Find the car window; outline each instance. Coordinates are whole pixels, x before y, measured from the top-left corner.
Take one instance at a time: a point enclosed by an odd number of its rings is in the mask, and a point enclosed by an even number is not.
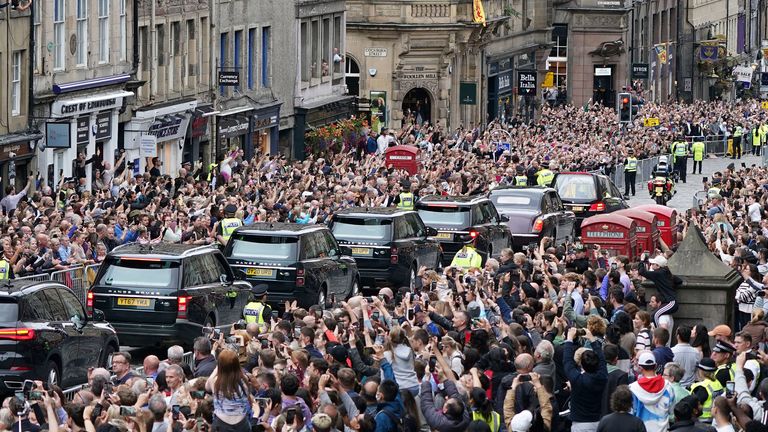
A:
[[[228,279],[232,281],[231,271],[222,255],[214,253],[210,255],[216,263],[217,273],[219,276],[223,275],[227,275]]]
[[[304,250],[305,259],[310,259],[323,258],[328,256],[328,247],[322,232],[313,232],[303,236],[305,249]]]
[[[418,208],[418,212],[423,221],[430,226],[440,226],[465,227],[469,225],[469,220],[470,208],[466,206],[446,205],[431,205]]]
[[[220,275],[217,263],[213,255],[209,253],[209,254],[198,255],[200,265],[199,270],[201,274],[202,283],[206,285],[211,284],[215,284],[219,282]]]
[[[552,193],[551,192],[550,197],[551,201],[555,211],[562,211],[563,207],[562,203],[560,199],[556,194]]]
[[[70,316],[56,289],[45,289],[43,291],[45,295],[50,313],[52,321],[69,321]]]
[[[48,321],[52,319],[48,306],[48,304],[43,291],[38,291],[25,297],[21,304],[21,321]]]
[[[405,215],[406,220],[413,231],[415,237],[422,237],[426,236],[426,230],[422,222],[418,216],[414,213],[410,213]]]
[[[200,271],[202,264],[199,256],[192,256],[184,259],[183,278],[183,287],[193,287],[203,285],[203,272]]]
[[[472,209],[472,216],[471,221],[472,225],[478,225],[486,223],[488,221],[487,216],[483,211],[480,206],[474,206]]]
[[[235,233],[224,254],[231,258],[250,260],[255,260],[259,259],[268,260],[294,260],[298,254],[298,238],[290,236],[248,235]],[[304,244],[303,249],[308,245]]]
[[[12,326],[15,326],[15,322],[19,319],[19,309],[29,309],[24,307],[25,302],[24,299],[20,299],[18,304],[12,299],[7,297],[5,298],[0,298],[0,323],[8,323]],[[23,321],[33,321],[35,320],[24,319],[25,317],[22,310],[21,319]]]
[[[159,288],[175,288],[177,283],[180,264],[178,261],[171,261],[158,259],[109,257],[106,263],[106,269],[96,283],[102,285],[124,287],[133,287],[150,289]]]
[[[403,239],[415,237],[415,233],[411,226],[404,217],[400,216],[395,218],[395,233],[396,239]]]
[[[541,203],[541,209],[542,213],[547,214],[552,212],[552,204],[550,199],[549,194],[545,194],[542,198]]]
[[[339,248],[337,243],[332,234],[328,231],[322,231],[323,236],[324,236],[327,247],[329,257],[330,256],[335,256],[339,255]]]
[[[486,222],[496,222],[497,219],[495,211],[492,206],[489,202],[483,202],[479,206],[483,214],[483,217]]]
[[[74,294],[68,291],[58,290],[58,293],[62,300],[65,306],[67,311],[67,315],[70,321],[77,323],[78,321],[84,325],[86,317],[81,304],[74,295]]]
[[[590,175],[561,175],[556,178],[555,187],[561,199],[576,201],[582,201],[587,202],[597,200],[597,192],[595,188],[595,183],[594,178]]]
[[[337,238],[344,240],[387,240],[391,239],[392,223],[391,219],[377,217],[361,218],[335,217],[332,224],[333,235]]]
[[[600,175],[599,180],[601,187],[602,197],[600,198],[604,198],[617,197],[617,196],[614,191],[611,187],[610,183],[606,177],[601,176]]]

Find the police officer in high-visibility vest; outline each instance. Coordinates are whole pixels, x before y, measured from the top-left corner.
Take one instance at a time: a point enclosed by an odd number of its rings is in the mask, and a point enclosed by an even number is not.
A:
[[[549,162],[546,161],[541,163],[542,169],[538,171],[537,176],[537,184],[540,186],[550,186],[554,178],[554,174],[549,168]]]
[[[674,163],[675,171],[678,171],[680,179],[683,183],[686,183],[687,165],[687,144],[682,138],[678,136],[675,142],[673,142],[670,149],[674,157]]]
[[[760,126],[757,124],[755,124],[751,132],[752,136],[752,143],[753,147],[752,150],[752,154],[754,155],[761,156],[762,138],[760,131]]]
[[[528,178],[525,174],[525,170],[523,166],[521,165],[517,165],[516,168],[516,174],[514,178],[514,185],[517,186],[527,186],[528,184]]]
[[[698,382],[691,385],[691,394],[696,396],[700,402],[702,407],[702,413],[698,419],[704,423],[712,423],[712,417],[711,411],[714,399],[719,396],[724,392],[724,388],[714,376],[717,368],[714,360],[710,358],[702,358],[697,365],[697,372]]]
[[[768,123],[764,123],[761,125],[760,130],[761,142],[761,146],[765,146],[768,142]]]
[[[743,128],[739,125],[737,125],[733,133],[732,138],[733,139],[732,144],[732,159],[737,159],[735,158],[741,159],[742,155],[742,146],[741,144],[743,132]],[[694,164],[694,172],[695,170],[695,162]]]
[[[404,191],[399,194],[398,197],[399,200],[397,204],[397,209],[408,210],[413,210],[415,202],[415,197],[414,193],[410,189],[410,185],[403,188]]]
[[[266,300],[267,296],[268,286],[265,284],[260,284],[253,287],[251,291],[251,298],[249,302],[245,307],[243,311],[243,317],[247,324],[256,323],[259,327],[260,332],[266,331],[269,326],[269,321],[271,318],[272,311]]]
[[[3,256],[0,260],[0,281],[8,280],[14,278],[13,269],[8,260]]]
[[[633,147],[627,150],[628,155],[624,162],[625,191],[625,197],[629,197],[630,188],[631,188],[632,196],[635,196],[636,192],[635,187],[638,162],[637,158],[635,156]]]
[[[733,356],[736,350],[735,347],[728,342],[722,340],[718,340],[712,350],[711,358],[715,361],[717,366],[715,376],[715,377],[723,387],[729,381],[733,381],[734,377],[735,369],[733,366]]]
[[[702,172],[703,159],[705,151],[705,143],[701,141],[696,141],[691,144],[691,150],[693,157],[693,167],[692,174],[696,174],[696,169],[698,164],[698,173],[701,174]]]
[[[224,209],[225,217],[218,222],[216,232],[218,241],[221,247],[225,247],[233,232],[239,227],[243,225],[243,223],[240,219],[235,217],[235,214],[237,210],[236,206],[232,204],[228,204]]]
[[[216,176],[216,170],[219,164],[215,163],[211,163],[208,167],[208,172],[207,181],[209,185]]]
[[[465,271],[471,268],[482,268],[482,257],[477,251],[474,246],[474,239],[469,236],[466,237],[470,237],[465,243],[461,250],[458,251],[451,262],[450,266],[453,267],[462,269]]]

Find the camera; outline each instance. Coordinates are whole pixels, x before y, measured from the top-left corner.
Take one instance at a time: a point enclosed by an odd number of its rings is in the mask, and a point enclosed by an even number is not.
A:
[[[103,410],[103,405],[99,404],[98,404],[96,405],[95,405],[91,415],[91,420],[93,421],[100,416]]]
[[[522,382],[530,382],[531,380],[531,376],[527,374],[523,374],[519,375],[519,381]]]
[[[179,420],[180,408],[180,406],[178,405],[173,405],[172,408],[172,419],[175,421]]]
[[[136,414],[136,410],[134,407],[130,406],[120,406],[120,410],[119,415],[122,416],[133,416]]]
[[[235,330],[245,330],[247,325],[245,321],[245,320],[240,319],[242,320],[237,321],[233,326]]]
[[[428,363],[430,373],[435,371],[435,369],[437,361],[437,357],[435,356],[431,356]]]
[[[205,397],[206,392],[203,390],[193,390],[195,391],[191,391],[190,394],[193,399],[204,399]]]

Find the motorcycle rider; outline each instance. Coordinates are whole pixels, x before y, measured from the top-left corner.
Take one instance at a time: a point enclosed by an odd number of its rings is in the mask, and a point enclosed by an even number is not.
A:
[[[666,188],[669,192],[670,196],[675,194],[674,185],[674,181],[670,177],[672,172],[668,162],[667,156],[661,155],[659,160],[653,171],[653,179],[649,183],[649,191],[652,197],[654,197],[653,183],[658,182],[664,182]]]

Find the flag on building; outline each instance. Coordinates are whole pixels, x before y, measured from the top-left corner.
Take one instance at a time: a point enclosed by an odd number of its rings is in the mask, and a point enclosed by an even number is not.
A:
[[[719,56],[719,47],[717,43],[713,44],[702,44],[699,49],[699,56],[701,61],[717,61]]]
[[[663,66],[667,63],[667,50],[666,43],[662,43],[664,44],[658,44],[654,46],[658,60],[659,64]]]
[[[480,23],[484,26],[486,25],[486,18],[482,2],[482,0],[473,0],[473,22]]]

